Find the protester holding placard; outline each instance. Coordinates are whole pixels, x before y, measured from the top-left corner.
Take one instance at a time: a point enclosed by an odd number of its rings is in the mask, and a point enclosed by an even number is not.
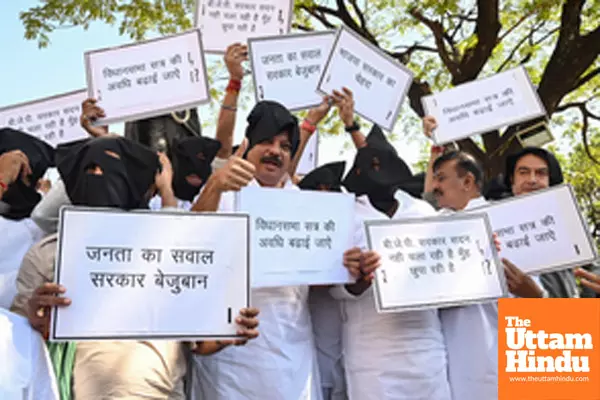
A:
[[[74,143],[58,148],[58,169],[72,204],[91,207],[111,207],[125,210],[146,207],[155,185],[163,198],[163,206],[175,206],[175,200],[171,187],[172,169],[166,156],[160,155],[162,170],[159,174],[159,157],[150,150],[121,137],[103,137]],[[185,355],[186,348],[182,343],[162,341],[150,342],[90,342],[67,343],[76,348],[73,363],[73,394],[75,398],[92,398],[109,397],[113,399],[143,396],[148,397],[184,399],[183,380],[187,367]],[[63,295],[68,289],[52,283],[57,236],[50,235],[30,249],[23,261],[17,281],[18,293],[11,310],[27,317],[34,328],[47,336],[50,306],[67,307],[72,301]],[[256,337],[257,309],[242,310],[241,321],[247,327],[242,330],[248,338]],[[202,354],[209,354],[232,342],[217,345],[213,342],[199,342],[194,350]]]
[[[360,247],[345,253],[350,271],[358,280],[355,285],[339,286],[332,289],[332,295],[343,301],[346,318],[343,325],[344,335],[343,351],[346,371],[349,398],[359,400],[423,398],[434,400],[451,400],[449,383],[447,377],[446,348],[437,310],[413,311],[377,314],[371,280],[374,269],[364,264],[373,256],[365,252],[366,242]],[[344,180],[343,185],[349,192],[357,194],[357,211],[363,220],[408,218],[434,215],[434,209],[424,201],[415,199],[401,190],[395,190],[413,175],[378,126],[374,126],[358,151],[352,168]],[[347,96],[344,102],[338,102],[341,115],[345,105],[351,103],[351,96]],[[359,129],[355,129],[357,138],[362,136]],[[353,115],[346,118],[351,122]]]
[[[563,180],[562,170],[558,161],[552,153],[541,148],[528,147],[506,158],[505,185],[510,188],[514,196],[530,193],[553,186],[561,184]],[[571,269],[541,274],[539,278],[551,297],[579,297],[578,287]]]
[[[7,128],[0,130],[0,233],[0,245],[0,306],[8,309],[16,293],[15,281],[21,261],[30,246],[42,238],[43,233],[33,222],[30,217],[31,212],[41,198],[35,188],[38,181],[44,174],[48,167],[54,166],[54,150],[47,144],[41,140],[26,133]]]
[[[193,397],[211,399],[254,398],[279,400],[284,399],[321,399],[321,392],[313,342],[313,336],[308,307],[308,287],[303,286],[256,288],[252,290],[252,303],[261,309],[261,336],[244,348],[236,351],[228,349],[209,358],[196,358],[198,383],[194,388]],[[291,181],[288,172],[299,145],[299,128],[297,120],[286,108],[276,102],[264,101],[258,103],[249,114],[246,138],[226,165],[211,176],[194,207],[193,211],[209,211],[230,212],[235,211],[235,193],[248,185],[291,190],[299,190]]]
[[[324,400],[346,400],[346,387],[344,365],[342,349],[342,311],[338,300],[332,297],[328,286],[314,286],[310,288],[308,298],[320,376]],[[317,168],[308,174],[299,182],[298,187],[303,190],[315,190],[334,192],[342,192],[341,183],[345,168],[345,161],[326,164]]]
[[[497,330],[498,311],[496,302],[490,302],[444,309],[440,309],[440,316],[448,353],[448,375],[453,398],[457,399],[470,398],[492,399],[497,396],[498,335]],[[452,151],[435,158],[431,170],[432,174],[431,189],[437,203],[442,209],[440,214],[450,214],[454,212],[479,207],[487,203],[481,194],[484,174],[483,169],[472,156],[467,153]],[[540,293],[536,297],[541,297],[541,290],[529,279],[532,283],[531,287]],[[429,120],[423,125],[429,127],[433,121]],[[527,290],[529,286],[523,285]]]

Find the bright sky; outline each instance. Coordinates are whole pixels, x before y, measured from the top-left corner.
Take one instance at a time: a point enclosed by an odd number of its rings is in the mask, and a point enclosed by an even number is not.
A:
[[[86,31],[80,28],[60,29],[52,33],[50,47],[39,50],[36,42],[24,39],[24,29],[19,18],[19,13],[39,3],[35,0],[0,1],[0,13],[2,20],[0,31],[3,53],[7,58],[0,63],[0,107],[85,88],[86,84],[83,57],[85,51],[119,45],[130,42],[128,38],[119,36],[117,26],[111,26],[99,23],[94,24]],[[348,136],[320,138],[318,159],[320,164],[343,159],[350,165],[355,151],[344,150],[344,145],[349,143]],[[420,146],[418,142],[399,139],[393,142],[402,157],[411,164],[418,160]],[[247,111],[239,113],[236,129],[234,143],[241,143]],[[207,105],[199,108],[200,117],[204,122],[217,117]],[[119,133],[123,132],[123,124],[111,126],[111,131]],[[203,133],[207,136],[214,136],[214,122],[209,129],[205,129]],[[248,111],[253,104],[240,105]],[[208,56],[208,61],[214,60],[214,56]]]

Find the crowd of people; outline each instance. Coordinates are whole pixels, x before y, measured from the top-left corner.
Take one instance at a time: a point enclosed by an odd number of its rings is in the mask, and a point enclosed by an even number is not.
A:
[[[353,245],[342,257],[356,283],[332,286],[293,286],[251,289],[251,308],[241,310],[237,318],[241,340],[187,342],[165,341],[99,341],[46,343],[52,380],[44,390],[39,382],[23,385],[37,399],[50,399],[53,385],[62,399],[142,399],[379,400],[476,400],[497,398],[498,340],[498,307],[496,302],[396,313],[376,312],[372,282],[381,257],[367,247],[362,220],[450,215],[487,204],[484,190],[485,177],[482,167],[470,153],[433,145],[422,191],[410,169],[377,125],[365,136],[355,119],[353,93],[345,87],[327,97],[301,121],[282,105],[271,101],[259,101],[248,115],[244,142],[234,147],[233,140],[239,93],[244,76],[242,64],[247,60],[247,47],[238,43],[229,47],[224,58],[230,77],[217,120],[216,139],[201,136],[197,125],[186,138],[154,131],[152,120],[138,121],[128,127],[125,137],[111,134],[108,127],[94,126],[94,121],[105,116],[95,99],[88,99],[82,105],[81,126],[91,137],[53,147],[30,135],[7,128],[0,129],[0,248],[0,312],[21,315],[42,338],[48,338],[51,307],[70,307],[69,289],[53,283],[60,209],[64,205],[162,211],[234,212],[234,193],[249,185],[290,190],[315,190],[354,193],[357,219]],[[586,289],[600,293],[600,276],[583,269],[558,271],[535,276],[525,274],[509,260],[501,259],[511,296],[527,298],[580,297],[576,276]],[[301,178],[294,173],[308,141],[334,106],[356,149],[355,161],[347,174],[344,161],[323,165]],[[564,182],[558,160],[543,148],[525,148],[507,158],[504,183],[507,195],[520,196]],[[56,167],[61,178],[43,191],[40,184],[47,169]],[[423,133],[429,137],[437,125],[434,117],[423,118]],[[191,120],[167,115],[154,120],[178,124]],[[198,303],[198,314],[181,318],[202,318],[202,308],[211,306]]]

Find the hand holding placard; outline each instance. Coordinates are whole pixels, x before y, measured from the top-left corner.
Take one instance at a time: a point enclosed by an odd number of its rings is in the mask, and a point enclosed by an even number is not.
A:
[[[400,110],[401,105],[413,79],[412,72],[403,65],[366,41],[360,36],[348,28],[342,27],[338,32],[328,61],[322,74],[317,90],[321,93],[328,94],[342,87],[346,87],[354,93],[356,113],[387,130],[392,130]]]
[[[333,98],[337,108],[338,108],[340,118],[346,127],[351,126],[354,121],[354,102],[353,93],[349,88],[343,87],[341,92],[334,90],[333,93]]]
[[[239,43],[235,43],[227,48],[226,53],[224,57],[224,61],[229,73],[230,79],[239,80],[239,81],[243,80],[244,76],[244,69],[242,65],[243,62],[248,61],[248,46]]]
[[[82,114],[80,120],[81,125],[91,136],[96,137],[107,135],[109,132],[108,126],[94,126],[93,124],[97,119],[106,117],[103,109],[96,105],[97,100],[92,98],[88,98],[83,102],[82,107]]]
[[[85,57],[88,86],[88,97],[96,100],[98,106],[103,109],[107,117],[95,119],[94,125],[106,125],[111,123],[148,118],[186,109],[208,102],[210,98],[200,31],[192,30],[183,33],[123,46],[87,52]]]

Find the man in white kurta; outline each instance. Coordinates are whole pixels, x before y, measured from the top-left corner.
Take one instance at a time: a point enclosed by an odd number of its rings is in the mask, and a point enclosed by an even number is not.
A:
[[[226,348],[217,354],[208,357],[196,356],[196,376],[202,399],[321,399],[312,331],[308,305],[308,286],[288,286],[284,287],[256,288],[251,290],[251,305],[261,310],[260,337],[243,347]],[[222,196],[218,212],[235,212],[234,199],[234,192],[226,192]],[[282,190],[299,190],[288,180]],[[259,186],[254,179],[248,186]]]
[[[228,348],[210,357],[196,356],[194,382],[192,396],[196,398],[219,400],[241,399],[288,400],[321,399],[312,332],[307,300],[308,285],[252,289],[251,304],[261,310],[260,337],[243,347]],[[299,190],[287,177],[287,171],[299,143],[299,129],[297,120],[287,109],[275,102],[259,102],[248,116],[247,138],[225,166],[211,175],[192,211],[235,212],[235,192],[248,185],[255,186],[279,187],[283,190]]]
[[[339,286],[332,289],[332,294],[342,301],[342,310],[344,316],[343,343],[349,400],[451,400],[447,377],[446,350],[438,310],[414,311],[378,314],[375,307],[375,301],[372,286],[360,295],[351,294],[346,287]],[[397,210],[391,218],[396,219],[432,216],[435,212],[431,206],[425,202],[411,197],[403,191],[397,191],[395,197],[398,202]],[[364,220],[373,219],[388,219],[389,217],[373,207],[366,196],[362,196],[357,199],[357,211]]]
[[[440,309],[440,314],[448,355],[448,373],[453,399],[487,399],[492,400],[497,398],[498,338],[498,309],[497,302],[488,302],[484,303]],[[442,208],[440,215],[448,215],[458,211],[466,211],[484,206],[488,203],[481,194],[484,173],[481,167],[473,157],[463,152],[449,152],[439,157],[433,164],[433,191],[438,205]],[[543,295],[540,285],[532,279],[527,281],[531,292],[539,291],[539,296]]]

